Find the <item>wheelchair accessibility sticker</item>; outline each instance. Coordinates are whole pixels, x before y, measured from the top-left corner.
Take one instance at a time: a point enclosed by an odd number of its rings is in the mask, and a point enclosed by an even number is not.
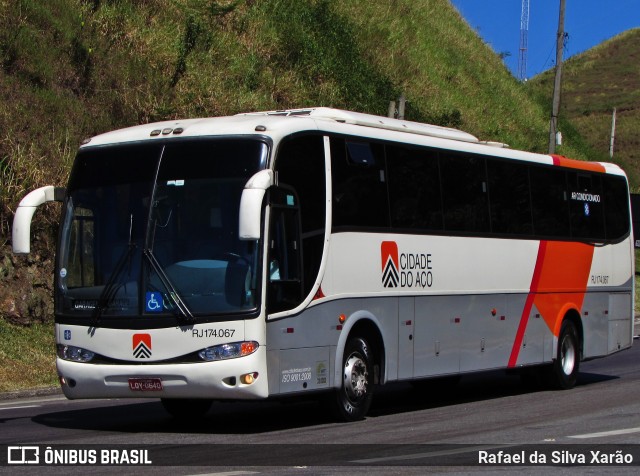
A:
[[[145,301],[146,302],[145,309],[148,312],[159,312],[163,311],[163,298],[161,292],[146,292],[146,296]]]

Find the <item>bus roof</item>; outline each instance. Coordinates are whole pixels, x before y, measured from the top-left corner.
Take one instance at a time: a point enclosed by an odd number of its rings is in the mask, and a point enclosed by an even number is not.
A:
[[[590,162],[571,160],[560,157],[509,149],[508,145],[496,142],[482,141],[473,135],[456,129],[324,107],[309,108],[243,113],[232,116],[165,121],[135,126],[105,133],[84,141],[81,148],[122,143],[183,137],[258,135],[271,138],[275,141],[295,132],[314,130],[346,134],[449,149],[465,152],[491,155],[499,157],[561,165],[584,170],[598,170],[616,174],[625,174],[616,164]]]
[[[378,116],[323,107],[317,108],[264,112],[241,114],[247,116],[287,116],[308,117],[333,121],[340,123],[350,124],[374,128],[441,138],[461,141],[478,143],[480,142],[478,138],[468,133],[456,129]]]

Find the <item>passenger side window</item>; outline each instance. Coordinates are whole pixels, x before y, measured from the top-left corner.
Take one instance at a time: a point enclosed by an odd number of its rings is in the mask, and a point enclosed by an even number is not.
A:
[[[629,192],[624,178],[615,176],[605,176],[603,179],[603,193],[604,209],[607,232],[607,239],[615,240],[624,236],[628,233],[630,228],[629,217]]]
[[[491,225],[491,231],[498,234],[527,235],[533,234],[532,215],[530,197],[528,168],[527,164],[495,160],[487,160],[487,166],[489,181],[489,190]]]
[[[421,149],[396,146],[386,146],[390,202],[391,226],[396,229],[439,231],[443,229],[442,201],[441,196],[438,160],[437,152],[426,149]]]
[[[487,185],[485,162],[483,157],[470,155],[466,156],[458,155],[444,150],[440,155],[440,165],[443,195],[444,217],[444,230],[476,233],[489,231],[489,219]]]
[[[333,179],[333,228],[389,228],[389,209],[387,196],[386,177],[384,162],[384,147],[379,144],[364,141],[339,138],[333,137],[331,141],[332,173]]]
[[[532,199],[534,212],[533,217],[534,232],[537,236],[564,237],[570,237],[569,215],[566,176],[566,171],[552,167],[531,167],[530,171]]]
[[[568,172],[570,212],[572,238],[596,239],[605,239],[602,199],[601,180],[600,176],[579,172]]]

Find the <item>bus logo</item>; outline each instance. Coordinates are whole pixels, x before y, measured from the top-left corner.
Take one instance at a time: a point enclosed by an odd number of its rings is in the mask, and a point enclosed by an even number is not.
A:
[[[40,460],[39,453],[41,449],[37,446],[8,446],[8,450],[7,461],[8,464],[39,464]]]
[[[133,357],[140,359],[150,358],[152,354],[151,347],[151,334],[133,334]]]
[[[399,253],[397,242],[391,241],[382,241],[381,246],[382,283],[385,288],[415,288],[424,290],[433,286],[434,271],[433,270],[433,254],[422,251]]]
[[[392,288],[398,287],[399,280],[398,261],[398,247],[396,242],[390,241],[382,241],[381,246],[382,281],[383,287]]]

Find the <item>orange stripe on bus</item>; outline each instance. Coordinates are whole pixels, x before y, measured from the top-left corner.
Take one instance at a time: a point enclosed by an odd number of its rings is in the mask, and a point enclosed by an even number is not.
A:
[[[513,367],[516,365],[518,357],[533,304],[535,296],[535,290],[537,289],[542,269],[547,243],[546,241],[540,241],[537,257],[529,293],[527,297],[516,334],[508,364],[508,367]]]
[[[516,334],[508,364],[509,367],[515,367],[531,311],[534,304],[554,336],[558,336],[562,320],[568,311],[574,309],[580,314],[586,291],[595,247],[589,244],[566,242],[551,242],[541,241],[530,289]]]
[[[601,163],[583,161],[572,159],[567,158],[563,156],[557,155],[552,155],[554,165],[589,171],[596,172],[605,172],[605,168]]]
[[[534,303],[551,331],[557,336],[560,327],[561,321],[564,316],[561,311],[567,312],[566,304],[570,302],[576,311],[580,312],[586,291],[590,271],[594,252],[594,246],[582,243],[558,242],[549,242],[547,248]]]

